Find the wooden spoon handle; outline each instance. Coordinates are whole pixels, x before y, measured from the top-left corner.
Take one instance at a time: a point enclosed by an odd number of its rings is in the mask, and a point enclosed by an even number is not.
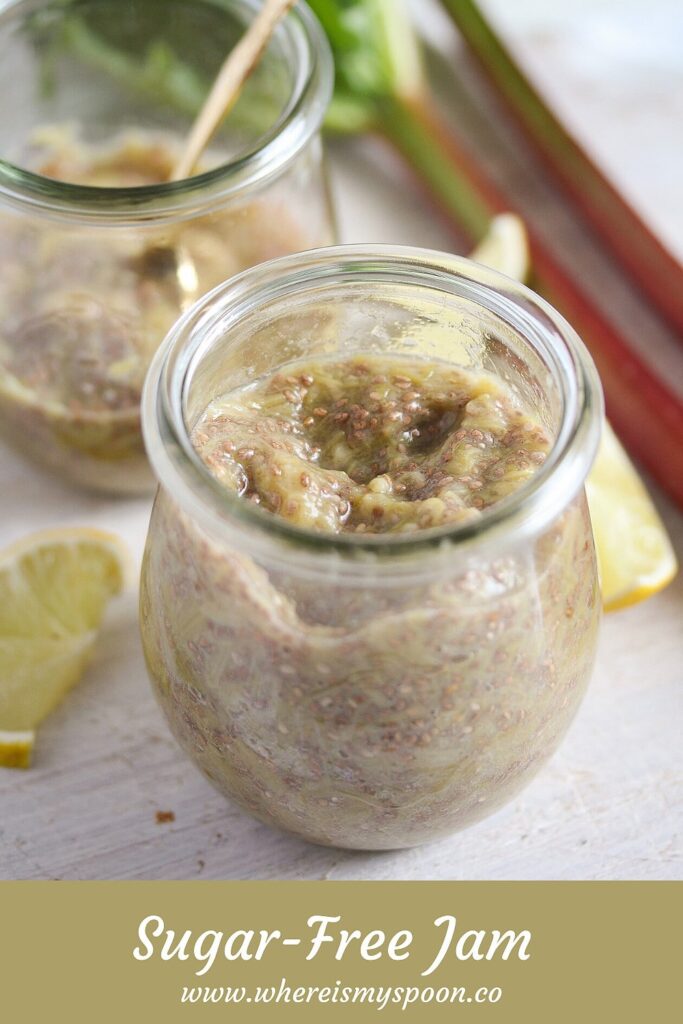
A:
[[[193,125],[182,153],[176,164],[170,177],[170,181],[178,181],[190,176],[204,150],[213,137],[220,124],[237,102],[246,81],[258,65],[277,25],[294,5],[297,0],[266,0],[262,9],[245,34],[228,56],[220,70],[212,88]]]

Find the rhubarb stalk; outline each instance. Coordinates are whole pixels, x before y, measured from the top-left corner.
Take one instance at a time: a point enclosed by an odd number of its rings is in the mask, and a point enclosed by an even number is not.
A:
[[[615,258],[660,311],[668,318],[678,331],[683,331],[683,268],[650,229],[633,208],[604,175],[577,141],[557,119],[507,50],[475,0],[442,0],[443,5],[453,19],[487,77],[506,103],[508,108],[555,178],[566,190],[610,249]]]

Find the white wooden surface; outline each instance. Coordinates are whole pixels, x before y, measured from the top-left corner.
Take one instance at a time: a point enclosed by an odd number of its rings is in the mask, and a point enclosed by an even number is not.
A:
[[[559,753],[522,795],[506,809],[467,832],[418,850],[393,854],[352,854],[310,846],[259,825],[215,793],[173,744],[146,681],[137,632],[135,594],[128,594],[111,609],[94,662],[85,680],[41,729],[34,769],[24,773],[0,769],[0,878],[125,879],[220,878],[369,879],[660,879],[681,877],[681,850],[677,837],[683,816],[681,773],[681,727],[683,667],[683,578],[648,604],[605,619],[596,674],[579,716]],[[397,241],[449,249],[453,242],[428,211],[410,194],[398,168],[372,145],[352,144],[334,150],[331,163],[345,241]],[[4,449],[0,449],[0,545],[47,525],[85,523],[118,531],[140,556],[149,512],[148,502],[109,502],[81,496],[44,477]],[[552,198],[532,187],[534,168],[516,169],[521,192],[531,193],[551,221],[556,214]],[[683,517],[657,496],[679,552],[683,552]],[[158,825],[156,811],[173,811],[175,821]]]

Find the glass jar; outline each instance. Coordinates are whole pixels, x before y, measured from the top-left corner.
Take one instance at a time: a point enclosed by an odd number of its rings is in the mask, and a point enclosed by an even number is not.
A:
[[[343,247],[272,261],[216,290],[177,324],[150,370],[143,405],[143,424],[149,455],[160,484],[148,535],[141,585],[141,623],[148,673],[176,738],[213,783],[258,818],[315,842],[349,848],[380,849],[414,846],[472,824],[508,801],[553,753],[576,712],[593,666],[600,612],[595,552],[583,485],[599,441],[602,409],[601,389],[590,356],[572,329],[550,306],[523,286],[468,261],[420,250],[385,247]],[[213,398],[305,356],[345,355],[394,352],[484,370],[500,377],[539,418],[555,441],[546,462],[517,492],[483,512],[477,521],[416,534],[329,534],[303,530],[222,488],[200,459],[189,440],[192,428]]]
[[[257,0],[25,0],[5,0],[0,5],[0,90],[7,99],[0,115],[0,437],[73,482],[110,493],[140,493],[153,487],[140,430],[140,398],[144,376],[155,350],[179,315],[204,293],[239,271],[274,257],[334,242],[334,223],[324,174],[320,126],[331,95],[333,68],[327,41],[311,11],[302,3],[281,23],[265,56],[192,179],[164,182],[220,65],[261,5]]]

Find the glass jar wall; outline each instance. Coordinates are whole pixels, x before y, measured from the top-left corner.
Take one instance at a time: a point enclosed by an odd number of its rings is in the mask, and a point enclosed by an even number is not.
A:
[[[150,526],[142,575],[141,618],[145,654],[152,682],[176,738],[214,784],[257,817],[316,843],[376,850],[412,846],[465,827],[495,810],[514,795],[555,750],[577,710],[593,665],[600,609],[596,562],[583,485],[598,444],[602,411],[600,389],[590,357],[567,323],[527,289],[467,261],[415,250],[363,247],[334,249],[280,260],[246,273],[207,297],[177,325],[151,369],[144,405],[145,436],[160,486]],[[535,414],[553,440],[545,464],[517,491],[469,522],[406,535],[329,535],[293,525],[222,487],[195,451],[190,435],[214,398],[303,359],[357,355],[428,360],[492,374]]]

